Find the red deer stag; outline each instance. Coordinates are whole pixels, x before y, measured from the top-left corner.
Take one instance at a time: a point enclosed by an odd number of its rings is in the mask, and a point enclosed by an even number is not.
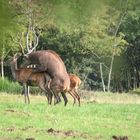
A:
[[[49,75],[47,73],[41,72],[34,72],[32,68],[26,68],[18,69],[17,66],[17,61],[18,57],[16,55],[18,54],[15,54],[11,62],[11,68],[12,74],[15,80],[19,82],[23,87],[23,91],[22,92],[24,93],[25,99],[25,104],[28,101],[28,103],[30,103],[29,94],[29,86],[37,86],[41,88],[45,93],[46,97],[47,97],[48,101],[49,104],[52,95],[51,94],[49,95],[47,94],[49,89],[48,84],[50,81],[51,80]],[[27,101],[26,100],[27,97]]]
[[[77,98],[79,105],[80,107],[80,97],[77,91],[77,90],[79,87],[81,83],[81,79],[77,76],[74,74],[69,74],[70,80],[70,90],[68,91],[70,95],[74,98],[74,101],[73,106],[75,103]]]
[[[23,68],[27,67],[28,65],[35,64],[36,66],[36,71],[43,72],[47,72],[50,76],[51,77],[50,88],[52,90],[57,102],[55,103],[58,103],[59,102],[58,95],[60,91],[65,102],[65,107],[68,101],[67,98],[65,94],[65,92],[69,91],[70,85],[70,81],[69,76],[68,74],[64,63],[58,54],[51,50],[41,50],[39,51],[33,52],[27,55],[24,55],[24,61],[22,65],[20,66]]]

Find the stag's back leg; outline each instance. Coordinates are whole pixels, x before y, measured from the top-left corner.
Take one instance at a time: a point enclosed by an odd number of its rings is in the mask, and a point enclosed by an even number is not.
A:
[[[52,92],[53,90],[54,100],[55,101],[54,104],[55,105],[60,102],[61,102],[61,99],[59,95],[60,91],[59,89],[58,91],[53,89]],[[64,100],[64,104],[66,107],[68,100],[64,92],[61,92],[61,94]]]
[[[48,93],[48,104],[51,105],[52,104],[52,100],[53,94],[51,90],[49,90]]]
[[[59,92],[57,92],[53,89],[54,90],[51,90],[54,96],[54,105],[55,105],[60,102],[61,102],[60,95],[59,97]],[[52,99],[51,98],[51,100],[52,100]]]
[[[66,96],[64,92],[63,93],[64,89],[64,84],[61,80],[56,77],[55,77],[51,80],[50,84],[50,88],[53,92],[53,94],[56,100],[56,103],[55,104],[60,102],[61,100],[59,94],[60,92],[64,100],[65,104],[64,105],[66,106],[68,101]]]
[[[57,79],[54,78],[54,80],[53,78],[49,84],[49,87],[51,90],[54,96],[54,105],[55,105],[60,102],[61,102],[61,100],[59,96],[60,88],[59,89],[60,86],[61,85],[56,82]]]
[[[60,92],[59,91],[51,90],[53,91],[54,99],[54,105],[55,105],[60,102],[61,102],[61,99],[59,95]],[[61,94],[64,100],[64,104],[66,107],[68,100],[64,92],[61,92]]]
[[[44,92],[47,99],[49,105],[50,104],[51,106],[52,100],[52,95],[53,95],[51,90],[48,88],[48,84],[46,80],[44,80],[46,79],[42,80],[39,82],[39,86]]]
[[[65,94],[65,92],[61,92],[61,94],[64,100],[64,105],[66,106],[68,102],[68,100]]]
[[[61,102],[61,99],[59,95],[55,95],[58,97],[56,98],[54,98],[54,105]]]

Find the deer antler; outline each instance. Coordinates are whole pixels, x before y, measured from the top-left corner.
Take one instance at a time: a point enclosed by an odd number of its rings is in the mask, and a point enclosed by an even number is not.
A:
[[[27,31],[26,38],[26,45],[27,53],[25,53],[24,49],[22,43],[23,45],[22,41],[23,33],[23,31],[20,36],[18,33],[17,37],[17,40],[12,37],[14,36],[11,36],[11,38],[15,43],[19,44],[19,46],[21,50],[21,52],[24,56],[29,54],[34,51],[36,47],[37,47],[39,42],[40,32],[38,34],[35,29],[36,28],[32,28],[32,32],[34,36],[33,47],[32,46],[31,41],[30,43],[29,41],[29,35],[27,34],[29,34]],[[29,46],[29,42],[30,44]]]
[[[22,45],[22,34],[23,34],[22,32],[20,37],[19,39],[19,34],[17,34],[17,40],[12,37],[14,36],[10,36],[13,42],[15,42],[17,45],[18,43],[21,50],[21,52],[24,56],[25,54],[24,49]]]
[[[15,53],[13,57],[13,61],[16,61],[17,59],[17,53]]]
[[[40,32],[37,36],[35,29],[36,28],[32,28],[35,39],[34,41],[34,45],[30,50],[29,47],[27,48],[28,52],[27,54],[29,54],[35,50],[38,45],[40,34]]]

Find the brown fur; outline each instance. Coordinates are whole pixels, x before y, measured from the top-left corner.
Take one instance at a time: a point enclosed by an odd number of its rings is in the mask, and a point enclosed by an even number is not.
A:
[[[77,98],[79,105],[80,107],[80,97],[77,91],[77,90],[79,87],[81,83],[81,81],[79,77],[74,74],[69,74],[70,82],[70,88],[68,92],[73,98],[74,100],[73,106],[75,103]]]
[[[49,87],[48,89],[47,85],[49,82],[51,80],[49,75],[45,73],[39,72],[33,72],[35,71],[31,68],[25,68],[17,69],[16,64],[17,66],[17,57],[16,59],[14,55],[12,62],[11,60],[11,66],[12,74],[15,80],[19,82],[22,86],[23,84],[24,90],[24,92],[23,90],[25,97],[25,104],[26,102],[26,97],[27,95],[28,103],[30,103],[30,100],[28,94],[29,94],[28,91],[28,86],[37,86],[41,88],[46,94],[47,88],[49,91]]]
[[[58,97],[60,91],[61,92],[62,92],[63,95],[62,95],[65,101],[65,105],[66,105],[68,101],[64,93],[64,92],[69,91],[70,87],[70,80],[64,63],[58,54],[51,50],[42,50],[31,53],[27,56],[25,61],[22,66],[23,67],[25,67],[31,64],[35,64],[37,66],[36,71],[47,72],[50,76],[52,80],[51,80],[50,84],[50,88],[53,92],[56,98]],[[58,100],[57,101],[58,103]]]
[[[69,73],[71,74],[69,74],[70,80],[70,90],[77,90],[81,83],[81,79],[77,76],[74,74]]]
[[[81,83],[81,79],[77,76],[74,74],[69,74],[70,80],[70,88],[69,93],[72,97],[73,95],[74,101],[74,105],[76,101],[76,99],[77,99],[79,103],[79,107],[80,105],[80,97],[77,91],[77,90],[79,87]]]

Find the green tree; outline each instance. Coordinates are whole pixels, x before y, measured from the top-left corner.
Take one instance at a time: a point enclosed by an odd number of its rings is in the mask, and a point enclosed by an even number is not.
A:
[[[13,32],[15,28],[15,25],[13,19],[14,14],[14,10],[11,9],[10,4],[9,6],[10,1],[6,0],[1,0],[0,3],[0,30],[1,31],[0,34],[0,53],[1,69],[1,75],[3,79],[4,77],[4,63],[5,59],[11,50],[11,46],[9,45],[10,39],[9,34]]]
[[[140,35],[140,28],[139,30],[140,22],[140,8],[139,10],[140,2],[136,0],[134,1],[129,1],[128,6],[128,12],[124,20],[122,25],[121,26],[120,31],[124,33],[125,37],[125,39],[129,44],[125,53],[124,52],[124,56],[126,61],[126,66],[124,68],[124,73],[127,73],[125,78],[126,80],[127,87],[132,88],[138,88],[140,85],[140,43],[139,39]]]

